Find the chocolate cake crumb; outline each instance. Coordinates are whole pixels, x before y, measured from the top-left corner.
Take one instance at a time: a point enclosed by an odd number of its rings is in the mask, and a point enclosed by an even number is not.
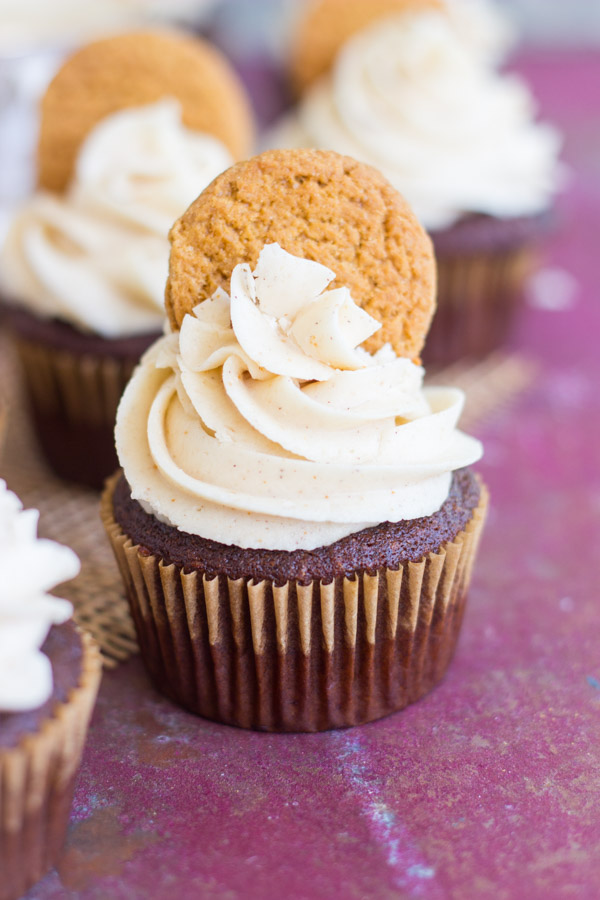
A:
[[[190,534],[163,523],[143,509],[139,503],[131,498],[131,491],[124,475],[118,480],[114,495],[114,515],[120,526],[139,547],[142,554],[159,556],[167,564],[183,566],[186,572],[197,570],[211,578],[222,573],[232,579],[248,576],[256,581],[268,580],[281,585],[291,579],[305,585],[315,578],[327,583],[337,577],[359,572],[373,573],[382,568],[396,569],[408,562],[419,560],[428,553],[438,551],[444,542],[452,541],[466,526],[479,502],[480,484],[476,475],[468,468],[454,472],[448,497],[440,509],[431,516],[394,523],[387,522],[352,534],[334,543],[311,550],[284,551],[260,549],[245,549]]]

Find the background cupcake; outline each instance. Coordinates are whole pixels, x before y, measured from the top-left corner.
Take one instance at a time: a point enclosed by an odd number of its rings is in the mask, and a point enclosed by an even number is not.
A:
[[[226,723],[269,730],[310,731],[353,725],[383,716],[421,697],[444,675],[457,639],[473,560],[486,508],[486,490],[466,467],[481,456],[481,444],[456,430],[464,396],[455,389],[422,389],[423,370],[415,362],[434,308],[435,273],[431,245],[407,205],[378,172],[346,157],[315,151],[270,152],[233,167],[213,182],[174,226],[166,304],[175,331],[150,348],[125,391],[118,413],[116,439],[124,474],[111,479],[103,496],[102,516],[124,578],[145,663],[158,689],[194,712]]]
[[[220,0],[86,0],[85,5],[78,0],[56,0],[50,5],[44,0],[0,0],[0,17],[3,25],[0,35],[0,54],[12,55],[16,49],[21,52],[37,47],[46,47],[54,43],[63,46],[65,42],[76,43],[115,31],[120,31],[159,22],[198,23]]]
[[[300,19],[295,29],[289,64],[290,76],[295,93],[301,95],[314,83],[329,73],[339,52],[350,39],[376,21],[410,12],[443,11],[450,24],[462,41],[472,52],[491,62],[500,62],[514,42],[515,35],[510,22],[491,0],[376,0],[366,3],[361,0],[307,0],[301,7]]]
[[[100,657],[90,638],[78,630],[70,620],[72,605],[47,593],[50,589],[79,573],[79,561],[71,549],[37,537],[37,510],[23,511],[19,499],[0,480],[0,565],[3,575],[0,590],[0,873],[0,897],[4,900],[16,900],[56,862],[62,849],[72,800],[73,787],[100,678]]]
[[[169,225],[196,194],[235,158],[246,154],[252,138],[251,118],[245,94],[225,59],[205,42],[174,33],[146,32],[117,36],[88,45],[67,61],[50,84],[42,103],[38,158],[39,190],[13,217],[2,255],[0,277],[27,379],[34,419],[43,449],[57,473],[97,487],[116,464],[111,430],[120,393],[138,357],[163,328],[162,287],[167,271]]]
[[[554,129],[536,122],[534,104],[524,84],[516,77],[498,73],[494,64],[507,40],[493,41],[494,28],[466,27],[475,16],[476,3],[448,2],[447,8],[433,9],[433,4],[387,4],[385,18],[377,5],[362,4],[363,19],[344,44],[323,52],[317,67],[309,50],[316,22],[333,21],[339,0],[322,0],[310,7],[304,27],[299,32],[293,67],[296,84],[308,86],[296,110],[278,126],[268,139],[272,145],[331,148],[376,165],[405,196],[433,239],[438,265],[438,309],[428,340],[424,359],[443,364],[464,356],[482,356],[504,342],[524,279],[533,264],[535,243],[546,230],[560,175],[557,159],[560,140]],[[326,73],[316,80],[317,70]]]

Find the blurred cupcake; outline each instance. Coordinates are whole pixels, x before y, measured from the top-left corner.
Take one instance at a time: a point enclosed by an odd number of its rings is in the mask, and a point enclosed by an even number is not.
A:
[[[0,480],[0,567],[3,575],[0,590],[0,873],[0,900],[17,900],[56,863],[61,853],[70,812],[74,783],[100,678],[100,657],[89,636],[79,631],[70,620],[72,605],[48,593],[54,586],[77,575],[80,563],[71,549],[37,537],[37,510],[24,511],[18,498]]]
[[[9,409],[7,393],[3,390],[3,386],[0,385],[0,459],[2,455],[8,422]]]
[[[235,159],[246,154],[252,139],[251,117],[243,90],[224,58],[208,44],[176,33],[146,32],[117,36],[88,45],[66,61],[43,97],[38,154],[39,189],[12,219],[0,261],[0,280],[23,365],[39,442],[57,474],[98,488],[116,463],[112,433],[118,399],[138,358],[162,330],[164,316],[162,292],[167,271],[169,226],[196,194]]]
[[[457,35],[472,53],[478,55],[482,60],[494,65],[500,65],[517,42],[517,34],[512,21],[495,0],[443,0],[445,13]]]
[[[453,653],[461,622],[471,569],[487,506],[486,488],[467,467],[481,456],[481,444],[456,429],[464,398],[458,389],[422,388],[423,369],[415,363],[434,307],[435,270],[430,242],[402,198],[378,172],[349,158],[317,151],[270,152],[233,167],[209,186],[173,228],[166,304],[174,330],[149,349],[124,393],[117,416],[116,442],[123,470],[107,483],[101,513],[124,579],[144,660],[156,686],[176,702],[201,715],[233,725],[279,731],[313,731],[358,724],[386,715],[420,698],[442,678]]]
[[[63,46],[81,42],[116,30],[120,31],[159,22],[198,22],[217,4],[218,0],[84,0],[54,0],[51,4],[44,0],[0,0],[0,18],[2,25],[0,32],[0,54],[11,56],[16,52],[25,52],[53,44]]]
[[[476,0],[448,0],[447,9],[431,10],[429,4],[384,18],[366,14],[377,10],[363,3],[365,20],[334,56],[325,57],[331,66],[319,80],[303,78],[310,85],[296,109],[267,138],[269,146],[303,146],[334,149],[377,166],[406,197],[433,239],[438,265],[438,309],[427,344],[425,359],[439,365],[467,356],[483,356],[505,340],[523,283],[534,261],[535,244],[546,231],[561,172],[557,162],[560,140],[554,129],[535,121],[534,103],[525,85],[517,77],[499,73],[493,66],[506,44],[506,36],[494,41],[493,20],[481,19],[478,27],[466,27],[478,6]],[[308,15],[306,27],[300,31],[294,69],[298,84],[317,11],[339,12],[340,0],[320,0]]]

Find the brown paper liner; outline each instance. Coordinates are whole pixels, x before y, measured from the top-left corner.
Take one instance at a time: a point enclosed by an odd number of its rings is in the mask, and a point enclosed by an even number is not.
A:
[[[268,581],[257,583],[245,578],[234,580],[222,575],[210,579],[197,570],[186,572],[185,568],[141,552],[114,519],[112,497],[118,474],[108,481],[101,503],[101,514],[124,581],[144,662],[157,688],[175,702],[204,717],[237,726],[274,731],[316,731],[359,724],[391,713],[422,697],[443,677],[454,651],[462,619],[470,575],[487,508],[488,493],[482,484],[479,504],[465,529],[438,551],[395,570],[381,570],[372,575],[360,572],[325,584],[316,580],[304,586],[292,580],[280,586]]]
[[[24,375],[37,437],[46,458],[53,470],[61,477],[98,489],[102,487],[104,480],[118,465],[114,442],[114,429],[117,406],[138,359],[76,353],[16,335],[16,344]]]
[[[26,736],[15,748],[0,751],[0,900],[16,900],[47,872],[59,858],[63,845],[71,807],[74,783],[81,757],[88,725],[96,698],[101,672],[101,661],[96,645],[87,633],[81,632],[83,648],[81,680],[66,702],[60,704],[52,717],[46,720],[39,731]]]
[[[2,392],[2,388],[0,388],[0,457],[4,446],[9,411],[8,402]]]
[[[484,253],[447,255],[441,253],[437,255],[438,283],[437,307],[422,355],[425,364],[443,366],[467,358],[475,359],[483,357],[497,349],[506,341],[522,298],[525,279],[536,266],[537,253],[531,245]]]

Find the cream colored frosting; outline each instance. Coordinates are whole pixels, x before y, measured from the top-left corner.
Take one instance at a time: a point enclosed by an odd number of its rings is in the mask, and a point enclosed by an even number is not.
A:
[[[161,338],[146,354],[124,393],[117,416],[116,441],[119,457],[134,498],[157,517],[183,531],[237,546],[284,550],[313,549],[378,523],[430,515],[441,507],[448,494],[452,471],[478,460],[482,451],[480,443],[455,429],[464,401],[462,391],[449,388],[422,388],[423,370],[409,360],[396,357],[388,345],[372,356],[359,346],[381,325],[358,307],[346,288],[326,289],[336,275],[325,266],[292,256],[275,244],[265,246],[253,273],[246,263],[234,267],[229,295],[220,290],[184,318],[180,331]]]
[[[277,146],[310,146],[335,150],[377,166],[406,198],[425,227],[432,230],[449,225],[466,212],[480,212],[503,218],[537,213],[547,208],[558,183],[557,155],[560,142],[555,130],[534,121],[534,104],[525,84],[515,76],[497,73],[483,53],[470,50],[448,17],[441,13],[429,12],[395,17],[378,22],[348,42],[338,56],[332,73],[309,91],[296,111],[271,134],[270,143]]]
[[[498,2],[490,0],[446,0],[446,12],[457,35],[466,46],[469,51],[494,64],[501,62],[516,41],[516,33],[512,22]]]
[[[199,17],[218,0],[0,0],[0,47],[27,48],[50,41],[64,43],[76,40],[80,41],[118,29],[127,29],[149,21]]]
[[[48,593],[55,586],[77,575],[80,567],[78,558],[70,548],[37,537],[38,510],[24,510],[18,497],[7,489],[5,481],[0,480],[0,631],[0,711],[24,711],[37,708],[50,697],[53,685],[51,662],[40,650],[51,626],[66,621],[72,614],[71,604]]]
[[[39,192],[18,211],[11,223],[2,253],[0,274],[5,292],[41,316],[63,318],[77,327],[111,338],[162,330],[164,315],[164,286],[168,272],[169,245],[167,237],[170,226],[207,184],[233,162],[228,151],[215,137],[186,130],[182,125],[180,107],[176,100],[166,99],[155,104],[118,112],[101,121],[86,139],[79,153],[74,178],[65,197]]]

